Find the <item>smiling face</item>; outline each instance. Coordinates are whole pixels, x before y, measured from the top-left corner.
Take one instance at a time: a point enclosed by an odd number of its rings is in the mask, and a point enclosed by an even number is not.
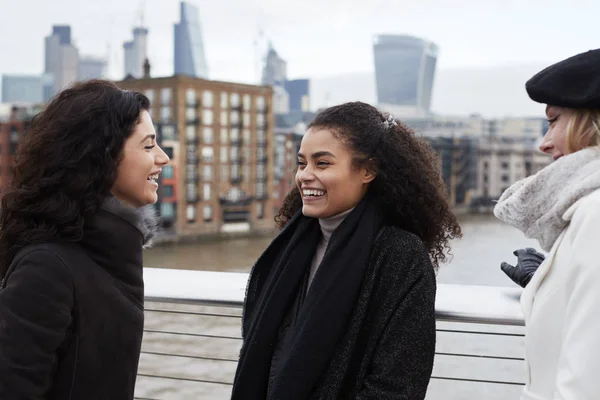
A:
[[[546,114],[549,125],[548,131],[547,131],[539,148],[544,153],[552,155],[554,160],[570,153],[569,148],[567,130],[569,122],[574,116],[575,111],[571,109],[553,106],[546,106]]]
[[[353,154],[348,146],[334,136],[330,129],[310,128],[303,137],[298,155],[298,168],[295,179],[296,184],[302,195],[303,206],[302,211],[305,216],[317,218],[327,218],[344,212],[356,206],[364,196],[367,191],[369,184],[376,176],[365,168],[360,168],[353,165]]]
[[[170,162],[169,158],[156,143],[156,135],[152,121],[148,112],[143,110],[140,115],[140,122],[135,126],[134,130],[124,144],[122,159],[117,169],[117,177],[111,189],[113,196],[125,204],[135,207],[140,207],[150,204],[154,204],[157,200],[157,180],[163,166]]]

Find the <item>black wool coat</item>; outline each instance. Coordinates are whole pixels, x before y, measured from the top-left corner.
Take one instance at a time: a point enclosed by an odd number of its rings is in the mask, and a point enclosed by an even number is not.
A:
[[[397,227],[387,227],[374,243],[368,266],[350,322],[345,332],[338,340],[334,354],[326,370],[315,387],[311,388],[309,399],[320,400],[347,399],[367,400],[419,400],[425,398],[432,371],[435,351],[436,335],[435,308],[436,284],[435,272],[424,244],[418,237]],[[268,396],[269,400],[286,400],[282,398]],[[283,392],[294,393],[291,389]]]
[[[111,197],[85,226],[83,239],[78,243],[56,242],[31,245],[21,249],[13,261],[0,291],[0,400],[129,400],[133,398],[144,325],[143,303],[144,299],[142,247],[153,235],[155,219],[148,209],[143,211],[126,208]]]

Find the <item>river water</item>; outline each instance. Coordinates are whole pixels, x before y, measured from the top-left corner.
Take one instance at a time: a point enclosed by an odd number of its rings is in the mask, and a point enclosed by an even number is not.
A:
[[[190,380],[207,380],[230,383],[233,377],[240,340],[220,339],[166,334],[158,331],[199,333],[217,336],[240,337],[239,317],[224,318],[194,315],[185,315],[148,311],[145,336],[136,396],[149,399],[227,399],[230,392],[230,385],[196,382]],[[514,261],[513,250],[523,247],[537,247],[537,242],[527,238],[520,232],[500,222],[490,215],[461,216],[463,238],[451,243],[453,259],[439,268],[438,282],[470,285],[515,286],[499,268],[501,261]],[[272,237],[251,237],[215,242],[161,246],[145,251],[145,267],[240,272],[248,272],[252,264],[271,241]],[[498,363],[484,358],[464,358],[437,356],[433,375],[450,376],[467,376],[478,379],[522,382],[524,373],[522,362],[511,360]],[[510,358],[523,356],[523,337],[470,335],[438,331],[437,352],[456,352],[492,354]],[[432,380],[426,400],[517,399],[521,387],[508,385],[471,384],[456,381]],[[215,313],[239,316],[240,310],[177,305],[149,304],[147,308],[154,309]],[[159,379],[144,376],[160,374],[189,380]],[[456,325],[438,323],[438,329],[453,329]],[[514,333],[523,333],[521,327],[507,329]],[[187,357],[166,357],[164,353],[185,355]],[[479,330],[482,326],[472,326],[472,330]],[[460,330],[469,329],[462,324]]]
[[[513,285],[501,271],[499,266],[502,261],[514,261],[512,253],[516,248],[529,246],[536,247],[538,242],[527,238],[519,231],[499,221],[490,215],[468,215],[461,218],[461,226],[463,230],[463,238],[451,242],[453,258],[450,262],[441,266],[438,275],[438,282],[445,283],[504,286]],[[271,241],[272,237],[253,237],[236,239],[225,241],[196,244],[169,245],[150,249],[145,252],[145,266],[150,267],[238,272],[248,272],[254,262]]]

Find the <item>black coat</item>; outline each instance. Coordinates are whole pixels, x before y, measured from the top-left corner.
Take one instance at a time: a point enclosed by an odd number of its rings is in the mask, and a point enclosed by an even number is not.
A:
[[[425,397],[433,366],[436,338],[435,308],[436,280],[434,271],[422,241],[414,235],[396,227],[389,227],[374,244],[368,268],[358,301],[355,306],[352,319],[346,333],[338,344],[334,355],[325,374],[310,399],[405,400],[419,400]]]
[[[397,227],[387,227],[374,242],[357,300],[352,310],[350,321],[336,345],[327,367],[315,386],[308,391],[311,395],[306,399],[415,400],[424,399],[432,371],[436,340],[435,311],[436,280],[434,270],[425,247],[418,237]],[[293,387],[284,387],[279,390],[283,397],[268,395],[268,400],[284,400],[287,395],[297,392]],[[261,279],[257,279],[257,292],[261,293]],[[247,393],[248,398],[258,398],[251,393]],[[254,313],[245,306],[245,313]],[[292,381],[291,386],[303,383]],[[299,368],[312,368],[310,364]]]
[[[58,242],[27,246],[20,251],[12,262],[4,286],[0,291],[0,400],[129,400],[133,398],[144,325],[143,301],[144,297],[142,253],[142,245],[151,235],[153,223],[150,214],[126,208],[111,198],[96,215],[85,224],[83,240],[77,243]]]

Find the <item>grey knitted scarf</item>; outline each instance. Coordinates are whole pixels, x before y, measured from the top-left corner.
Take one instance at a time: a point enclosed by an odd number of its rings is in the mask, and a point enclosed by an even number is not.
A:
[[[517,182],[506,190],[500,198],[494,209],[494,215],[499,219],[521,230],[526,237],[536,239],[543,250],[549,251],[561,232],[565,229],[569,222],[563,219],[564,213],[579,199],[600,188],[600,147],[591,147],[580,151],[564,156],[535,174]]]

